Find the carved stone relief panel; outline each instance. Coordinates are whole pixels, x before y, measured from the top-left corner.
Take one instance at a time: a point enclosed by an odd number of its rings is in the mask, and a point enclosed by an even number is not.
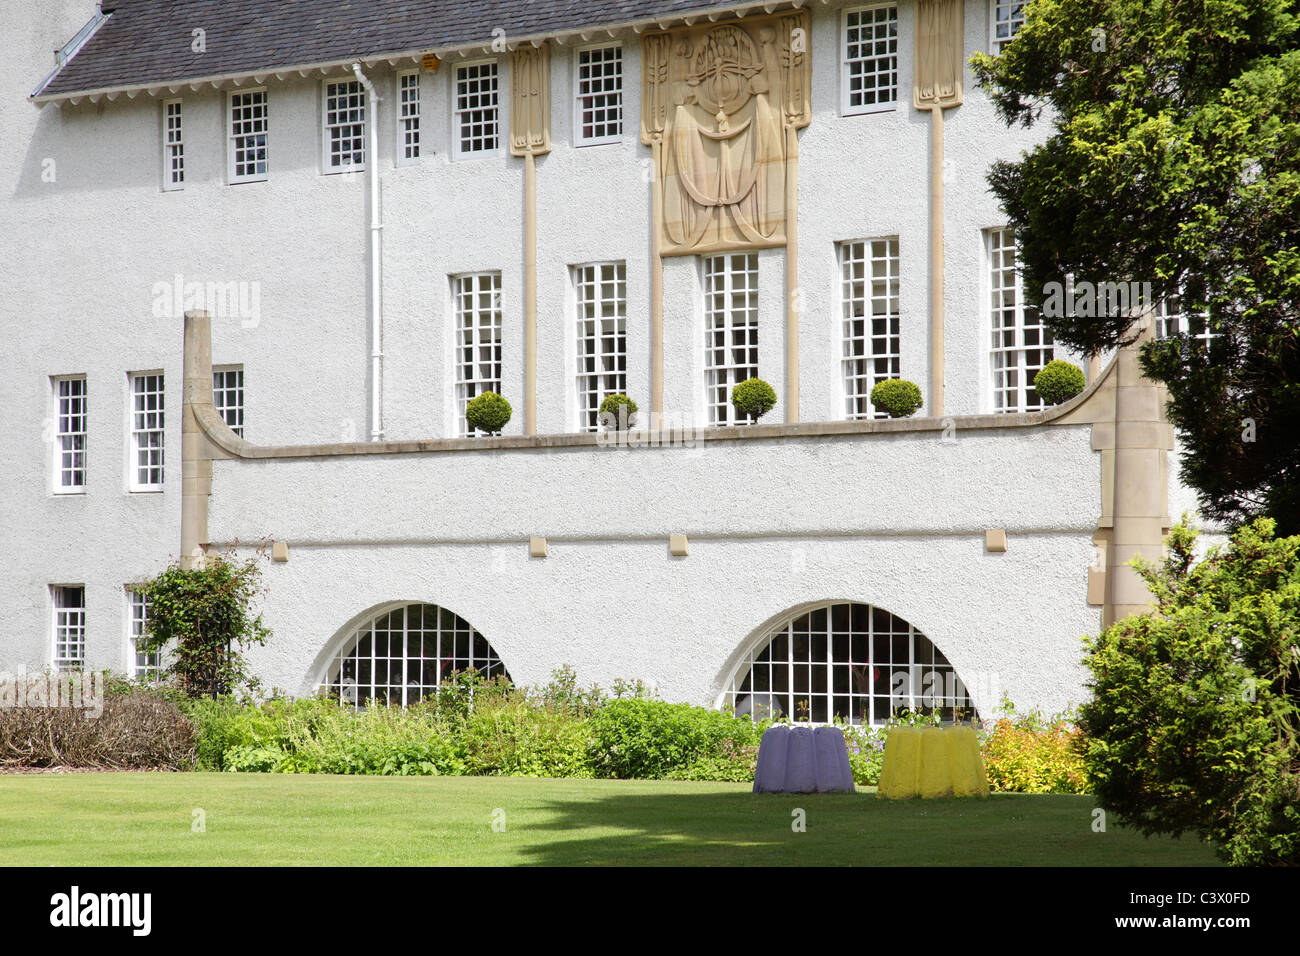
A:
[[[786,240],[787,198],[787,182],[797,149],[796,132],[811,120],[810,88],[809,15],[805,9],[785,14],[698,25],[645,36],[642,46],[643,74],[642,141],[654,148],[655,183],[662,214],[661,248],[664,255],[698,254],[785,245]]]
[[[914,106],[919,109],[934,106],[945,108],[960,105],[963,99],[963,84],[965,65],[963,53],[964,0],[918,0],[915,36]]]
[[[511,78],[510,152],[515,156],[538,155],[550,152],[550,45],[543,44],[538,47],[523,44],[510,54]]]

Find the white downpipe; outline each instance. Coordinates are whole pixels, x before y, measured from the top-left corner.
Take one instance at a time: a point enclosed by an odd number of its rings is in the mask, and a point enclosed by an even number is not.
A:
[[[371,418],[370,441],[381,441],[383,437],[382,392],[383,357],[382,278],[380,269],[382,224],[380,216],[380,208],[377,105],[379,98],[373,84],[363,73],[359,62],[353,62],[352,67],[354,74],[367,93],[366,111],[368,140],[367,147],[367,173],[369,185],[371,214],[370,233],[371,320],[372,340],[372,390],[370,408]]]

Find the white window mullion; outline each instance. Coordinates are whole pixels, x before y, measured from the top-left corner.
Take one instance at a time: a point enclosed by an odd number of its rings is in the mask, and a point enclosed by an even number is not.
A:
[[[456,67],[454,98],[453,158],[457,159],[493,155],[500,151],[499,71],[496,61],[485,61]]]
[[[182,100],[177,99],[163,101],[163,188],[166,192],[184,189],[184,149],[182,115]]]
[[[871,389],[880,381],[899,378],[901,373],[899,267],[899,246],[897,237],[840,244],[843,333],[843,375],[847,419],[854,420],[888,417],[887,413],[874,409],[870,402]]]
[[[987,241],[989,267],[991,362],[993,393],[993,411],[998,412],[1038,411],[1043,405],[1033,388],[1034,377],[1054,356],[1053,341],[1038,312],[1025,306],[1018,266],[1015,236],[1010,227],[988,230]]]
[[[132,375],[131,447],[133,459],[131,463],[131,489],[135,491],[161,490],[164,484],[165,440],[164,375],[160,373],[144,373]]]
[[[1025,22],[1024,10],[1027,0],[990,0],[991,7],[990,24],[990,41],[993,54],[1001,53],[1003,49],[1015,36]]]
[[[575,146],[588,146],[620,141],[623,134],[623,55],[621,45],[614,44],[577,50],[575,60],[577,73],[575,83]]]
[[[244,438],[244,374],[242,366],[213,370],[213,404],[218,413],[235,434]]]
[[[157,650],[146,652],[140,649],[140,643],[145,637],[150,604],[143,593],[133,588],[127,590],[129,613],[129,674],[134,678],[157,679],[161,668],[161,654]]]
[[[473,437],[464,415],[469,401],[486,391],[501,393],[502,354],[501,273],[489,272],[453,276],[453,295],[456,320],[456,353],[458,434],[462,437]]]
[[[898,96],[898,10],[896,5],[876,5],[845,10],[842,15],[841,106],[843,115],[850,115],[896,109]]]
[[[86,610],[85,586],[55,586],[52,590],[54,617],[54,634],[52,662],[56,670],[82,668],[85,663],[85,644]]]
[[[416,71],[404,71],[397,74],[397,136],[396,153],[398,166],[412,164],[419,160],[421,153],[421,128],[420,73]]]
[[[753,253],[720,255],[705,258],[702,265],[705,306],[705,377],[707,418],[712,426],[745,425],[748,421],[737,413],[731,401],[734,385],[759,375],[758,353],[758,256]]]
[[[56,402],[56,424],[54,493],[59,494],[76,494],[85,492],[87,475],[87,385],[85,376],[55,378]]]
[[[266,89],[240,92],[232,92],[229,97],[229,180],[231,184],[261,181],[266,180],[269,169],[269,112],[268,95]]]
[[[626,312],[626,265],[622,261],[582,265],[574,268],[577,315],[577,383],[580,430],[593,432],[598,429],[600,403],[610,394],[626,394],[627,385]]]
[[[338,81],[326,81],[323,103],[323,171],[327,173],[351,172],[364,170],[366,165],[366,92],[358,80]]]

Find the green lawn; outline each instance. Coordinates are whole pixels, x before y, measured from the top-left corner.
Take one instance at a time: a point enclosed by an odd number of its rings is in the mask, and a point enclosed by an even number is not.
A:
[[[264,774],[93,774],[0,776],[0,862],[11,865],[221,865],[620,864],[741,865],[799,864],[1196,866],[1216,863],[1209,849],[1193,841],[1149,840],[1111,824],[1106,833],[1092,832],[1092,797],[996,795],[988,799],[892,802],[864,793],[852,795],[755,796],[742,784],[464,777],[420,778],[268,775]],[[792,832],[793,809],[806,810],[807,832]],[[192,832],[195,809],[203,810],[206,832]],[[493,831],[494,811],[504,811],[505,832]]]

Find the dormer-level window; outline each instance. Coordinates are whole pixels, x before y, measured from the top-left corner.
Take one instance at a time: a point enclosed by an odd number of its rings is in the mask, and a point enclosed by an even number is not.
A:
[[[1026,5],[1025,0],[991,0],[991,45],[993,54],[1001,53],[1003,49],[1015,36],[1025,21],[1024,9]]]
[[[179,98],[163,102],[163,189],[169,191],[184,189],[184,149],[182,119],[182,102]]]
[[[893,4],[847,9],[843,14],[842,84],[842,114],[849,115],[896,109],[898,94],[898,9]]]
[[[623,134],[623,62],[622,47],[616,44],[577,50],[576,67],[575,145],[587,146],[620,141]]]
[[[361,83],[355,80],[329,81],[325,85],[324,110],[324,172],[331,173],[364,170],[366,161],[365,149],[366,137],[366,93]]]
[[[266,180],[268,172],[268,137],[269,127],[268,98],[266,90],[230,93],[229,102],[229,182],[233,184]]]
[[[399,165],[415,163],[420,158],[421,152],[420,77],[420,73],[416,71],[405,71],[397,74],[397,161]]]
[[[496,61],[483,61],[457,67],[455,75],[455,113],[453,155],[457,158],[471,158],[492,155],[498,152],[500,145],[499,71]]]

